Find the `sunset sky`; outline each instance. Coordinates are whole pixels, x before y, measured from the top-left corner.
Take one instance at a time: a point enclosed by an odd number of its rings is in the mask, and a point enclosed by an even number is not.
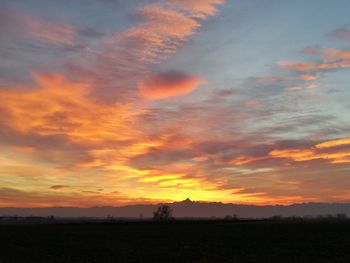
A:
[[[307,202],[350,202],[350,0],[302,0],[106,0],[0,0],[0,206],[22,207],[120,205],[179,201],[188,197],[193,200],[253,204],[285,204]]]

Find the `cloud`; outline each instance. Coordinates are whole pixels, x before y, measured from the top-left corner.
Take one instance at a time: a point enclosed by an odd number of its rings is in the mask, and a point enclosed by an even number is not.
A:
[[[108,193],[101,193],[97,191],[90,190],[82,191],[75,191],[55,192],[51,191],[47,192],[43,191],[37,191],[21,190],[16,188],[2,187],[0,190],[0,196],[2,197],[0,201],[0,207],[50,207],[54,206],[69,207],[79,207],[104,206],[114,204],[124,205],[128,204],[155,203],[160,201],[159,199],[137,198],[131,198],[116,191]]]
[[[346,145],[350,145],[350,138],[340,138],[342,139],[328,141],[318,144],[315,147],[319,149],[329,148],[339,146]]]
[[[303,92],[280,96],[288,87],[315,88],[313,81],[319,78],[325,68],[344,64],[350,58],[347,50],[314,47],[303,51],[316,59],[303,62],[285,62],[283,75],[269,75],[242,83],[236,79],[227,86],[217,86],[211,90],[197,90],[199,95],[173,100],[168,98],[189,94],[206,82],[203,76],[179,71],[157,71],[162,61],[172,56],[193,36],[209,17],[215,15],[223,0],[174,0],[156,1],[133,8],[133,15],[116,27],[129,26],[119,31],[110,32],[115,25],[109,23],[107,28],[72,27],[59,21],[46,20],[29,15],[33,23],[27,17],[29,33],[17,34],[23,30],[16,24],[0,23],[1,34],[12,32],[27,41],[13,48],[17,61],[31,73],[31,79],[13,70],[14,79],[24,78],[28,84],[2,84],[0,91],[0,184],[9,188],[0,190],[6,201],[0,202],[0,206],[20,204],[27,198],[27,205],[43,206],[50,205],[77,205],[81,206],[121,204],[137,202],[129,196],[141,196],[158,200],[177,200],[187,197],[189,191],[193,199],[247,202],[288,202],[299,200],[321,200],[329,185],[317,181],[307,189],[302,189],[304,183],[321,177],[335,186],[347,172],[345,163],[349,163],[347,144],[334,141],[331,148],[320,139],[325,138],[341,138],[347,132],[346,127],[335,127],[335,116],[327,116],[304,109],[304,97],[318,92]],[[40,60],[50,62],[48,72],[34,71],[42,66],[32,62],[33,49],[36,55],[48,46],[55,52]],[[75,50],[74,40],[92,47]],[[30,65],[22,62],[22,53],[31,58]],[[316,132],[323,136],[303,141]],[[62,50],[72,50],[69,56],[62,56]],[[295,137],[299,140],[275,141]],[[9,190],[14,183],[19,190]],[[318,188],[319,193],[309,192]],[[152,103],[145,102],[166,99]],[[326,177],[334,170],[334,175]],[[291,97],[290,103],[285,101]]]
[[[316,55],[320,55],[323,59],[323,63],[319,65],[321,65],[329,63],[344,62],[349,61],[350,59],[350,50],[342,50],[333,48],[329,48],[316,46],[311,46],[313,47],[308,47],[303,50],[304,53],[309,54]]]
[[[46,189],[61,189],[68,183],[73,186],[78,177],[85,176],[84,182],[98,180],[103,188],[111,190],[118,185],[136,185],[132,188],[122,187],[134,196],[137,190],[142,197],[158,191],[149,190],[150,186],[145,190],[141,178],[159,176],[168,169],[185,170],[183,166],[165,167],[158,166],[153,170],[134,169],[127,164],[134,157],[151,152],[155,147],[171,148],[174,143],[165,138],[163,133],[157,136],[147,134],[147,130],[141,129],[146,125],[140,115],[147,116],[148,109],[132,100],[138,95],[137,83],[148,76],[157,76],[162,74],[152,74],[151,64],[156,64],[175,52],[179,46],[183,45],[201,24],[204,19],[215,12],[214,4],[218,1],[201,1],[193,5],[164,1],[158,1],[152,4],[141,5],[134,13],[140,18],[139,23],[123,31],[104,36],[100,50],[91,50],[94,56],[88,54],[93,64],[79,65],[79,61],[69,64],[71,78],[60,73],[47,73],[39,72],[33,73],[33,84],[16,88],[9,85],[0,90],[0,113],[1,133],[5,135],[5,141],[0,142],[18,147],[32,147],[34,152],[15,153],[17,158],[32,158],[33,166],[45,164],[53,168],[36,175],[41,179],[40,192],[23,191],[15,197],[11,196],[9,202],[0,205],[15,204],[20,199],[28,199],[27,205],[44,206],[48,204],[78,204],[82,206],[89,204],[133,203],[134,199],[111,196],[96,193],[93,189],[77,193],[73,192],[74,187],[65,190],[60,195]],[[184,94],[189,92],[205,81],[201,78],[178,72],[167,72],[161,77],[163,84],[170,85],[171,91],[164,92],[169,96]],[[174,182],[161,182],[162,185],[152,185],[154,190],[160,187],[169,192],[157,194],[164,200],[164,196],[176,199],[181,191],[180,186],[186,188],[183,193],[194,186],[193,193],[205,197],[208,191],[203,183],[190,178],[183,178]],[[8,177],[19,178],[18,171],[28,175],[37,172],[17,166],[15,171],[10,167],[0,166],[1,170]],[[38,23],[32,23],[36,28],[35,39],[43,42],[54,41],[55,33],[51,36],[45,35]],[[108,102],[99,100],[101,94],[110,98]],[[176,158],[176,154],[169,154],[169,159]],[[27,189],[19,182],[20,188]],[[55,186],[51,183],[54,176]],[[182,85],[174,88],[177,83]],[[52,32],[58,32],[57,28]]]
[[[311,85],[307,85],[306,88],[309,89],[315,89],[319,87],[319,85],[317,84],[309,84]]]
[[[272,84],[281,82],[289,80],[288,79],[288,78],[280,76],[275,76],[271,75],[273,76],[265,76],[256,78],[252,78],[253,82],[259,84]]]
[[[308,47],[303,50],[304,53],[313,55],[320,56],[323,61],[320,63],[305,62],[291,61],[281,61],[276,64],[280,67],[292,71],[302,72],[319,71],[333,70],[335,69],[350,68],[350,50],[343,50],[332,48],[328,48],[316,46],[311,46],[313,47]]]
[[[350,42],[350,31],[349,26],[343,26],[345,27],[341,27],[329,33],[328,32],[328,36],[341,40],[345,41]]]
[[[274,150],[270,152],[270,156],[276,158],[283,158],[290,159],[297,162],[309,161],[318,159],[329,160],[331,164],[349,163],[350,161],[350,152],[348,151],[343,151],[331,153],[318,153],[312,150],[296,149],[290,149],[288,150]]]
[[[191,92],[196,89],[197,89],[199,85],[205,83],[205,80],[199,77],[195,76],[189,75],[185,73],[174,71],[169,71],[154,75],[144,80],[139,83],[139,90],[142,96],[148,100],[152,100],[163,99],[168,97],[184,95]]]
[[[201,0],[191,5],[185,1],[169,1],[157,1],[153,3],[139,6],[135,11],[135,15],[140,18],[140,22],[124,31],[108,35],[104,39],[105,46],[97,60],[96,67],[99,70],[94,72],[95,82],[99,89],[93,95],[108,101],[122,101],[129,100],[137,95],[137,84],[152,73],[150,65],[158,63],[177,51],[178,47],[184,44],[188,39],[201,25],[204,19],[215,14],[216,9],[215,5],[223,1],[213,1]]]
[[[98,103],[93,99],[87,96],[90,89],[89,85],[83,82],[70,80],[59,74],[53,73],[35,73],[34,78],[36,82],[36,86],[31,89],[21,90],[12,89],[0,90],[0,112],[1,110],[0,120],[14,130],[24,134],[33,133],[42,136],[63,136],[76,143],[93,144],[108,140],[128,140],[133,133],[130,126],[122,124],[125,121],[118,121],[114,120],[112,124],[110,119],[119,116],[127,114],[130,118],[134,114],[123,112],[128,107],[103,105]],[[95,129],[104,130],[103,134],[98,135]],[[119,127],[118,137],[113,132]],[[129,130],[127,134],[122,135],[125,129]]]
[[[246,106],[254,108],[255,107],[261,106],[261,101],[258,99],[250,99],[246,101],[245,104]]]
[[[283,158],[292,160],[297,162],[301,162],[315,160],[319,159],[328,161],[332,164],[336,164],[349,163],[350,161],[350,151],[349,147],[342,148],[338,149],[334,149],[326,151],[328,148],[332,148],[338,146],[344,146],[342,145],[349,146],[350,144],[350,138],[344,138],[338,140],[328,141],[321,143],[317,144],[313,147],[308,149],[307,148],[301,149],[294,148],[288,149],[276,149],[271,151],[268,155],[274,158]]]
[[[25,153],[32,153],[34,152],[34,148],[33,147],[23,146],[17,146],[17,147],[15,146],[14,148],[16,152]]]
[[[292,86],[288,88],[286,88],[290,91],[299,91],[303,89],[303,87],[299,86]]]
[[[50,189],[57,190],[63,189],[69,187],[66,185],[54,185],[50,187]]]
[[[319,85],[317,84],[310,84],[305,86],[297,85],[288,87],[287,90],[292,91],[300,91],[304,89],[304,88],[309,89],[315,89],[319,87]]]
[[[33,38],[33,39],[51,44],[60,45],[60,44],[71,45],[73,44],[76,33],[73,27],[65,23],[54,22],[42,19],[25,12],[12,9],[5,8],[0,11],[0,18],[1,16],[0,24],[2,24],[0,27],[3,32],[11,33],[16,35],[16,37],[21,37],[25,36]]]
[[[315,79],[319,78],[320,75],[318,74],[301,74],[299,77],[300,80],[309,81],[315,80]]]
[[[302,62],[288,61],[281,61],[276,64],[282,68],[287,69],[293,71],[300,71],[298,72],[311,71],[317,69],[317,66],[313,63]]]
[[[195,1],[179,0],[171,0],[167,3],[170,5],[173,5],[181,7],[189,11],[193,17],[202,18],[206,18],[207,16],[211,16],[215,15],[217,10],[216,11],[215,5],[222,4],[224,3],[224,0],[199,0]]]
[[[274,150],[269,153],[270,156],[276,158],[284,158],[291,159],[295,161],[306,161],[320,158],[311,150],[305,149],[283,149],[281,150]]]

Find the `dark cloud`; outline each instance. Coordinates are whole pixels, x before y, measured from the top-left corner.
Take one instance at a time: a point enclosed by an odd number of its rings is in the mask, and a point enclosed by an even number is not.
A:
[[[63,188],[67,188],[70,186],[64,185],[54,185],[49,188],[51,189],[56,190],[65,189]]]

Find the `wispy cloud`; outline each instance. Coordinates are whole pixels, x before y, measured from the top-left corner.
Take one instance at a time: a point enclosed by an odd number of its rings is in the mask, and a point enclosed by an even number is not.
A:
[[[332,48],[326,48],[315,46],[317,47],[308,47],[304,49],[304,53],[308,54],[321,56],[323,62],[319,63],[307,62],[303,62],[283,61],[277,63],[282,68],[293,71],[303,72],[318,71],[322,71],[336,69],[346,68],[350,68],[350,50],[343,50]]]
[[[338,28],[333,31],[332,30],[329,34],[328,32],[328,36],[332,37],[336,39],[345,41],[350,42],[350,27],[348,26],[344,26],[339,28]]]
[[[174,1],[158,1],[154,3],[141,6],[135,10],[135,14],[141,19],[140,23],[123,31],[108,35],[104,38],[105,47],[97,61],[96,84],[100,88],[96,95],[101,97],[101,94],[109,93],[104,99],[111,100],[120,100],[124,97],[135,97],[138,82],[153,75],[152,71],[149,66],[158,63],[176,52],[177,48],[184,44],[195,31],[200,27],[203,20],[216,13],[216,5],[224,2],[222,1],[213,1],[201,0],[191,4],[185,1]]]
[[[1,20],[0,21],[2,25],[0,27],[4,32],[8,32],[10,34],[16,34],[17,37],[30,37],[36,40],[49,43],[50,44],[55,44],[59,45],[61,44],[70,45],[74,43],[74,39],[76,35],[75,29],[70,25],[65,23],[59,22],[54,22],[43,19],[26,12],[14,10],[14,9],[5,8],[0,11]]]

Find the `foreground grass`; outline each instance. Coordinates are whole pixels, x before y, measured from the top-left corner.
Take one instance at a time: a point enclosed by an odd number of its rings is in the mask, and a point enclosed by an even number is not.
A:
[[[218,222],[184,222],[160,224],[148,222],[148,223],[87,224],[68,224],[6,225],[0,225],[0,263],[13,262],[97,262],[101,263],[108,262],[249,262],[255,263],[262,262],[289,262],[346,263],[350,262],[350,224],[338,222]]]

